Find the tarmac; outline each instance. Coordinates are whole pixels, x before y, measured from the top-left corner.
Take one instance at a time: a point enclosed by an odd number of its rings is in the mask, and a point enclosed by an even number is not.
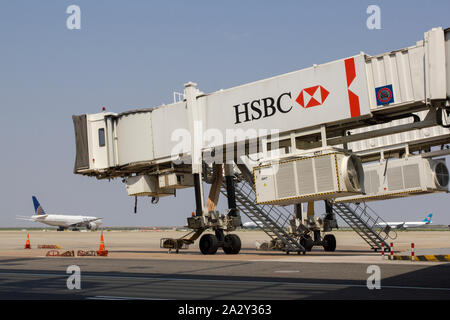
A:
[[[333,252],[326,252],[320,247],[316,247],[305,255],[298,256],[294,252],[287,256],[284,252],[276,251],[263,251],[257,250],[257,244],[268,240],[267,235],[260,231],[241,231],[235,232],[242,240],[242,249],[239,255],[226,255],[219,249],[216,255],[202,255],[199,250],[197,241],[186,250],[182,250],[177,254],[173,251],[169,254],[167,249],[160,248],[160,238],[179,238],[188,233],[183,231],[147,230],[137,229],[133,231],[103,231],[106,248],[109,252],[109,257],[120,259],[146,259],[197,260],[202,261],[211,260],[242,261],[256,260],[319,262],[368,263],[393,263],[393,261],[381,260],[381,252],[374,252],[356,233],[349,231],[338,231],[333,233],[337,240],[337,250]],[[37,249],[39,245],[57,245],[61,247],[60,252],[71,250],[98,250],[100,241],[100,232],[78,232],[70,231],[58,232],[54,230],[44,231],[0,231],[0,257],[43,257],[50,249]],[[398,233],[397,239],[388,241],[394,243],[394,252],[403,255],[408,255],[411,243],[415,243],[415,254],[437,254],[446,255],[450,254],[450,231],[407,231]],[[27,234],[30,234],[31,250],[24,249]]]
[[[336,252],[324,252],[322,248],[316,248],[304,255],[291,254],[275,251],[258,251],[254,242],[267,240],[267,235],[258,231],[236,231],[242,241],[242,253],[235,255],[225,255],[220,249],[216,255],[202,255],[195,244],[177,254],[159,247],[160,239],[170,237],[178,238],[186,233],[179,231],[103,231],[105,246],[109,253],[108,257],[46,257],[45,253],[50,249],[37,249],[38,245],[60,245],[64,250],[98,250],[100,241],[100,232],[76,232],[34,231],[0,231],[0,299],[87,299],[91,300],[174,299],[255,299],[259,300],[290,299],[450,299],[450,262],[402,261],[382,259],[380,252],[374,252],[352,231],[334,231],[338,243]],[[394,241],[394,247],[399,253],[407,251],[413,241],[417,250],[446,252],[450,242],[450,231],[398,232],[398,238]],[[71,264],[81,268],[81,290],[69,290],[66,285],[68,275],[66,271]],[[370,290],[367,285],[372,266],[380,268],[381,290]],[[27,233],[30,235],[31,249],[24,249]]]

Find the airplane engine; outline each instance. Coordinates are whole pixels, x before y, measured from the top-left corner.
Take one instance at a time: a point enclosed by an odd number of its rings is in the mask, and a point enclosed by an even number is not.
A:
[[[97,223],[93,222],[91,222],[87,224],[86,228],[89,230],[96,230],[98,227]]]

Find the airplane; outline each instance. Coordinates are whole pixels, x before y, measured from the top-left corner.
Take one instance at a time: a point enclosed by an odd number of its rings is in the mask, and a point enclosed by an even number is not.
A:
[[[72,228],[76,230],[81,227],[84,227],[89,230],[95,230],[102,225],[101,218],[88,216],[72,215],[66,215],[46,214],[46,213],[35,196],[32,196],[32,198],[35,210],[35,215],[31,216],[32,217],[17,216],[17,219],[30,221],[35,222],[40,222],[52,226],[57,226],[59,231],[64,231],[65,229]]]
[[[432,213],[429,213],[424,220],[416,222],[393,222],[379,223],[376,225],[380,227],[384,227],[387,225],[395,229],[402,229],[418,227],[431,224]]]
[[[244,229],[252,229],[264,227],[263,226],[261,222],[246,222],[242,225]]]

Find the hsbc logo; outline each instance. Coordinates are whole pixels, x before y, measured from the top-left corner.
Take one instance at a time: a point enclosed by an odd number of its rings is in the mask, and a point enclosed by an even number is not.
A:
[[[308,108],[317,106],[322,105],[325,101],[329,94],[329,91],[328,91],[320,85],[315,86],[303,89],[300,93],[296,100],[296,102],[302,106],[304,108]]]
[[[239,104],[233,106],[235,113],[235,124],[253,121],[273,116],[277,113],[288,113],[293,109],[291,92],[285,92],[276,97],[268,97]],[[321,105],[325,102],[330,92],[320,85],[317,85],[312,87],[306,88],[301,91],[295,101],[303,108],[308,108]]]

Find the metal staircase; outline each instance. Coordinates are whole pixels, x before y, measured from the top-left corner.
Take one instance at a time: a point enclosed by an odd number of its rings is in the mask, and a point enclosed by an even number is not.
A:
[[[333,205],[333,211],[337,214],[356,232],[366,241],[373,250],[377,250],[382,248],[381,244],[384,243],[386,249],[390,247],[386,240],[388,238],[395,239],[397,236],[396,232],[391,229],[386,223],[384,226],[378,226],[379,223],[385,222],[379,215],[364,203],[359,204],[349,203],[339,203],[335,202]]]
[[[305,248],[300,243],[297,239],[287,232],[290,221],[293,217],[291,212],[282,206],[262,205],[256,204],[254,189],[252,188],[253,180],[253,176],[245,164],[239,164],[238,168],[242,172],[235,187],[235,195],[237,204],[240,211],[244,214],[271,238],[276,244],[281,242],[280,249],[287,252],[304,252]],[[382,248],[381,244],[384,243],[386,249],[390,247],[386,241],[388,238],[395,239],[397,235],[374,210],[367,206],[364,202],[360,204],[333,202],[333,211],[345,221],[374,251]],[[223,195],[227,196],[226,185],[224,181],[220,190]],[[377,224],[385,222],[384,227]]]
[[[279,244],[279,249],[288,253],[291,252],[304,252],[305,248],[293,237],[286,230],[289,225],[289,220],[292,219],[290,212],[286,209],[282,207],[278,207],[267,205],[260,205],[256,204],[254,190],[245,180],[240,182],[236,183],[235,192],[235,196],[240,212],[244,214],[271,238],[275,244]],[[222,183],[221,193],[227,196],[226,185]]]
[[[235,198],[240,212],[244,214],[271,238],[275,244],[279,244],[279,249],[287,253],[292,252],[305,252],[305,249],[296,238],[292,237],[288,232],[289,222],[292,218],[292,213],[284,207],[280,207],[268,205],[260,205],[256,204],[255,194],[252,185],[253,177],[251,173],[245,165],[238,165],[242,175],[241,180],[235,184]],[[223,183],[220,190],[223,195],[227,196],[226,185],[227,184]]]

